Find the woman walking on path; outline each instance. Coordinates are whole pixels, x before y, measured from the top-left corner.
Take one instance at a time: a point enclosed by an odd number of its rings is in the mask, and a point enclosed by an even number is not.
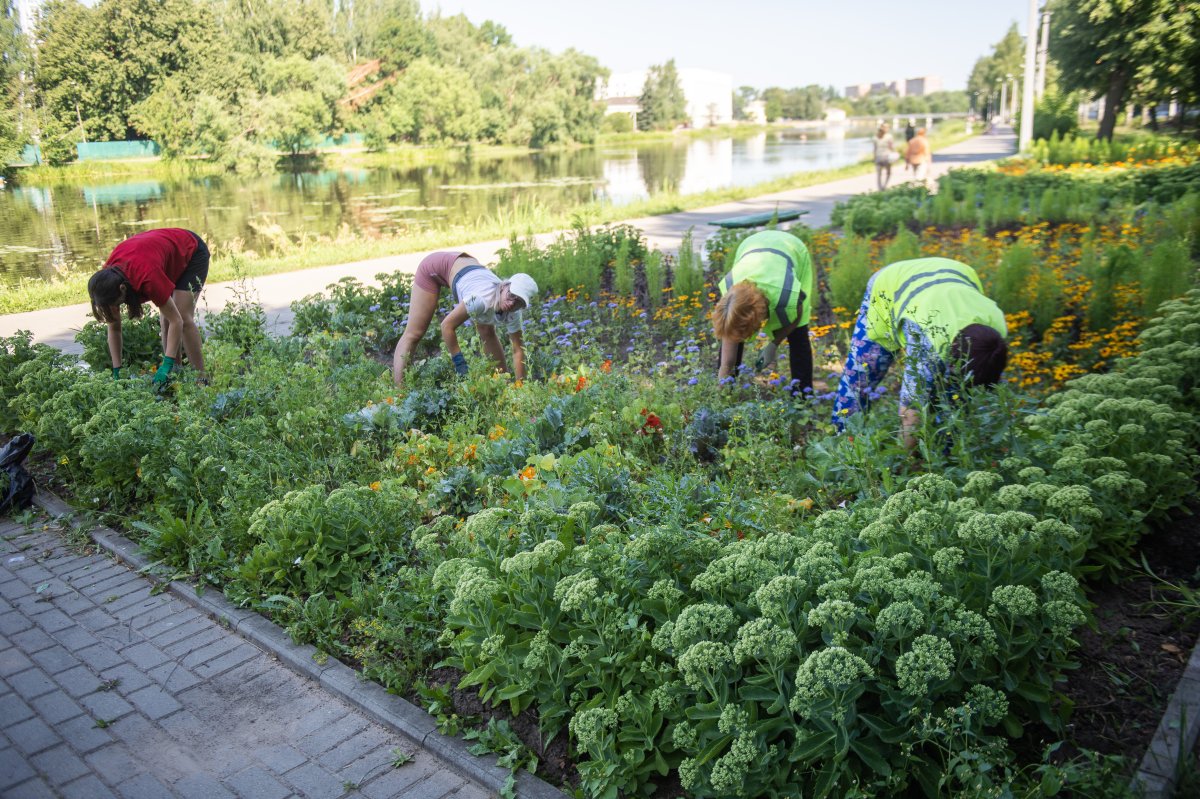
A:
[[[203,380],[205,372],[199,331],[195,322],[195,301],[202,289],[208,274],[210,255],[207,246],[197,233],[178,228],[151,229],[126,239],[114,248],[103,267],[89,279],[88,288],[93,312],[96,318],[107,323],[107,338],[114,378],[119,377],[122,364],[123,343],[120,305],[125,304],[130,318],[141,318],[143,302],[152,301],[160,310],[160,329],[164,358],[153,379],[159,386],[167,381],[176,364],[181,343],[190,363]]]
[[[913,171],[915,179],[928,187],[929,183],[928,176],[932,157],[930,145],[926,135],[926,128],[918,128],[916,135],[908,144],[906,151],[906,162]]]
[[[517,379],[525,379],[525,367],[522,332],[524,311],[538,291],[536,283],[528,274],[518,273],[505,281],[466,252],[434,252],[423,259],[417,268],[410,299],[409,320],[394,353],[393,380],[402,387],[404,374],[413,351],[426,332],[436,310],[440,288],[449,288],[456,307],[440,322],[441,335],[458,375],[468,374],[468,364],[459,347],[456,330],[469,319],[476,325],[485,351],[502,371],[507,371],[503,347],[496,333],[496,327],[502,324],[508,334],[513,351],[513,371]]]
[[[1002,310],[983,293],[980,279],[973,268],[951,259],[934,257],[895,262],[876,272],[869,281],[853,333],[850,349],[836,395],[832,422],[841,430],[848,416],[869,406],[869,395],[885,376],[899,351],[906,353],[899,400],[902,436],[907,447],[915,446],[913,433],[919,424],[921,407],[938,403],[938,385],[948,376],[986,387],[998,382],[1007,362],[1006,323]]]
[[[743,240],[736,251],[732,268],[719,282],[718,289],[721,295],[712,315],[714,333],[721,343],[718,377],[722,381],[733,376],[742,361],[745,342],[754,336],[765,322],[770,342],[763,352],[762,367],[774,363],[778,346],[785,338],[788,342],[792,392],[799,393],[812,388],[812,350],[808,332],[814,281],[814,269],[808,250],[800,238],[781,231],[770,230],[756,233]]]
[[[887,123],[880,123],[876,136],[873,140],[874,150],[874,161],[876,169],[877,186],[880,191],[886,188],[890,180],[892,163],[897,159],[893,136],[888,132],[888,127]]]

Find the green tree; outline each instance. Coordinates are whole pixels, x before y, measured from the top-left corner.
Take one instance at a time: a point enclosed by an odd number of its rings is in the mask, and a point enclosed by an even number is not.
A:
[[[670,59],[664,64],[650,67],[639,101],[640,109],[637,120],[639,130],[660,130],[673,128],[677,125],[687,121],[686,110],[686,99],[681,88],[674,59]]]
[[[266,62],[263,74],[264,102],[264,123],[262,133],[270,142],[294,155],[315,145],[322,136],[337,134],[340,128],[340,117],[337,104],[345,92],[344,71],[331,57],[323,56],[310,60],[297,55]]]
[[[26,38],[19,27],[16,6],[14,0],[0,0],[0,169],[15,159],[29,138],[29,122],[25,97],[26,89],[23,74],[29,66]]]
[[[1009,80],[1009,76],[1016,78],[1019,82],[1023,74],[1024,60],[1024,42],[1014,21],[998,43],[993,46],[991,53],[980,58],[976,62],[968,79],[967,93],[972,94],[978,93],[981,107],[992,100],[990,107],[994,108],[999,96],[1001,83]]]
[[[372,121],[374,138],[389,141],[407,140],[414,143],[459,142],[472,140],[477,135],[480,123],[480,98],[466,72],[458,68],[438,65],[427,59],[419,59],[408,68],[376,112],[376,118]]]
[[[1105,97],[1105,106],[1097,137],[1111,140],[1118,116],[1131,96],[1167,96],[1174,89],[1186,94],[1195,91],[1197,77],[1189,62],[1196,54],[1200,2],[1196,0],[1057,0],[1051,4],[1052,22],[1051,49],[1061,70],[1060,83],[1066,91],[1081,90],[1093,98]]]

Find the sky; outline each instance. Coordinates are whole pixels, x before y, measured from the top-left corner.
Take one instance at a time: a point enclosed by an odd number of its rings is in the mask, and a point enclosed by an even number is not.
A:
[[[614,73],[638,70],[674,58],[678,67],[711,69],[732,74],[734,85],[774,86],[833,85],[841,92],[846,85],[927,75],[940,76],[946,89],[963,89],[975,60],[988,52],[1014,21],[1023,35],[1027,27],[1028,0],[765,0],[735,2],[707,0],[419,0],[425,13],[464,14],[475,24],[491,18],[505,26],[520,46],[536,45],[557,52],[571,47],[594,56]]]

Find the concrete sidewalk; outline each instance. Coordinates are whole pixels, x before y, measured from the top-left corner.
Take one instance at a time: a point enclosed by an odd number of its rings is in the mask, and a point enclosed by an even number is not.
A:
[[[649,245],[668,252],[677,250],[684,235],[694,227],[697,244],[712,230],[707,223],[732,216],[779,210],[808,210],[802,221],[813,227],[828,225],[835,204],[855,195],[877,190],[874,173],[684,212],[626,220],[645,232]],[[249,279],[248,286],[266,310],[269,331],[280,334],[288,332],[293,316],[289,304],[311,294],[323,292],[329,284],[348,276],[372,284],[376,274],[397,271],[413,273],[425,253],[412,253]],[[46,343],[76,354],[82,350],[73,340],[76,331],[89,320],[90,307],[85,303],[61,308],[0,316],[0,336],[10,336],[22,328],[33,332],[35,341]],[[978,136],[935,152],[930,178],[934,179],[953,168],[977,165],[1015,154],[1017,139],[1009,127],[995,134]],[[217,312],[235,297],[236,283],[220,283],[207,286],[201,308]],[[494,263],[499,250],[508,245],[507,239],[462,244],[461,248],[486,263]],[[902,183],[906,175],[902,164],[893,166],[892,185]],[[558,233],[545,233],[535,237],[541,244],[552,240]]]
[[[445,762],[387,729],[169,593],[156,593],[151,580],[101,554],[79,555],[43,517],[31,525],[0,520],[0,797],[26,797],[240,799],[284,799],[288,797],[410,797],[414,799],[482,799],[493,794],[448,767]],[[413,756],[410,763],[394,768],[396,747]]]

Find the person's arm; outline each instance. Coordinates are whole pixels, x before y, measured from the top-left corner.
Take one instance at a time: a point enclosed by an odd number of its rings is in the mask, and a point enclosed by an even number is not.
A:
[[[509,337],[513,352],[513,358],[514,374],[517,380],[524,380],[526,375],[525,370],[525,358],[523,346],[523,335],[521,331],[509,332]]]
[[[465,303],[460,302],[442,321],[440,325],[441,336],[449,354],[452,358],[460,353],[456,332],[457,328],[466,322],[469,317]]]
[[[494,325],[477,323],[476,326],[485,352],[495,363],[497,368],[502,372],[507,372],[507,368],[503,348],[499,339]]]
[[[738,342],[731,339],[721,339],[720,358],[718,377],[720,381],[731,376],[736,369]]]
[[[119,370],[122,366],[123,342],[122,326],[119,317],[116,321],[107,323],[107,340],[113,371],[114,378],[119,375]]]

